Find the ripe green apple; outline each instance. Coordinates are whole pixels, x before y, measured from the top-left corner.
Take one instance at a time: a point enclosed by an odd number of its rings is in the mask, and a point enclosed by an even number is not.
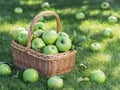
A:
[[[46,44],[54,44],[55,42],[58,37],[58,35],[56,31],[52,30],[47,30],[49,31],[44,32],[42,36],[42,38]]]
[[[21,7],[17,7],[14,9],[14,13],[21,14],[23,13],[23,9]]]
[[[4,75],[9,75],[13,72],[12,71],[9,65],[5,64],[1,64],[0,67],[0,75],[6,76]]]
[[[70,39],[68,37],[64,36],[59,36],[56,42],[56,46],[60,52],[64,52],[70,50],[71,46],[72,48],[72,43]]]
[[[99,70],[95,70],[90,74],[90,78],[93,82],[94,81],[98,83],[104,83],[105,79],[106,79],[106,77],[103,71]]]
[[[42,49],[46,46],[45,45],[44,41],[40,38],[36,38],[32,40],[32,46],[31,44],[32,49],[37,50],[35,51],[40,51],[41,53]]]
[[[33,38],[37,38],[41,37],[44,31],[42,30],[37,30],[33,32]]]
[[[118,22],[118,19],[114,16],[109,16],[108,19],[107,19],[110,24],[114,24]]]
[[[54,45],[49,45],[45,47],[44,46],[43,53],[46,54],[57,54],[58,52],[58,50],[56,46]]]
[[[104,9],[109,9],[110,8],[110,4],[108,2],[104,2],[101,4],[101,8]]]
[[[12,36],[15,41],[19,40],[18,39],[18,35],[21,31],[25,31],[26,30],[22,27],[17,27],[19,28],[15,28],[12,32]]]
[[[35,32],[37,30],[41,30],[39,29],[45,30],[45,23],[41,22],[37,22],[34,27]]]
[[[53,89],[57,89],[55,90],[62,88],[63,84],[63,82],[62,78],[61,78],[57,76],[52,76],[54,77],[50,77],[47,82],[49,88]]]
[[[85,19],[85,14],[82,12],[77,12],[75,15],[76,19],[78,20]]]
[[[103,31],[102,35],[105,37],[110,37],[110,39],[113,35],[112,32],[110,28],[107,28]]]
[[[60,36],[64,36],[68,37],[70,36],[66,33],[64,32],[59,32],[58,35]]]
[[[28,69],[26,69],[23,73],[23,80],[26,82],[30,82],[30,83],[38,81],[39,77],[39,75],[38,71],[32,68]]]
[[[100,51],[101,49],[101,45],[98,43],[92,43],[91,46],[91,50],[94,51]]]
[[[51,7],[50,6],[48,2],[43,2],[45,3],[42,3],[41,7],[42,9],[47,8]]]
[[[27,45],[28,33],[28,31],[21,31],[18,35],[18,43],[25,46]]]

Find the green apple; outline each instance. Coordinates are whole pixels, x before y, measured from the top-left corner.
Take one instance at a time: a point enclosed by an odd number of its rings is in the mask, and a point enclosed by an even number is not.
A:
[[[54,45],[49,45],[45,47],[44,46],[43,53],[46,54],[57,54],[58,52],[58,50],[56,46]]]
[[[19,40],[18,39],[18,35],[21,31],[25,31],[26,30],[22,27],[17,27],[19,28],[15,28],[12,32],[12,36],[15,41]]]
[[[113,35],[112,32],[110,28],[107,28],[103,31],[102,35],[105,37],[110,37],[110,39]]]
[[[82,12],[77,12],[75,15],[76,19],[78,20],[85,19],[85,14]]]
[[[41,22],[37,22],[34,27],[34,30],[39,30],[40,29],[45,30],[45,23]]]
[[[80,44],[86,40],[86,36],[84,35],[76,35],[73,40],[73,44],[75,45],[79,45]]]
[[[41,37],[44,31],[42,30],[37,30],[33,32],[33,38],[37,38]]]
[[[106,77],[103,71],[99,70],[95,70],[90,74],[90,78],[93,82],[94,81],[98,83],[104,83],[106,78]]]
[[[9,75],[13,72],[12,71],[9,65],[5,64],[1,64],[0,67],[0,75],[5,76],[5,75]]]
[[[91,46],[91,50],[94,51],[100,51],[101,49],[101,45],[98,43],[92,43]]]
[[[68,37],[70,36],[66,33],[64,32],[59,32],[58,35],[60,36],[64,36]]]
[[[42,9],[47,8],[51,7],[50,6],[48,2],[43,2],[45,3],[42,3],[41,7]]]
[[[45,45],[44,41],[40,38],[36,38],[32,40],[32,46],[31,44],[32,49],[37,50],[35,51],[40,51],[41,53],[42,49],[46,46]]]
[[[109,16],[108,19],[107,19],[110,24],[114,24],[118,22],[118,19],[114,16]]]
[[[32,68],[28,69],[26,69],[23,73],[23,80],[26,82],[32,83],[38,81],[39,77],[39,75],[38,71]]]
[[[67,33],[68,34],[71,41],[72,43],[74,38],[77,34],[76,31],[72,29],[73,30],[68,30]]]
[[[108,2],[104,2],[101,4],[101,8],[104,9],[109,9],[110,8],[110,4]]]
[[[63,82],[62,78],[61,78],[57,76],[52,76],[54,77],[50,77],[47,82],[49,88],[53,89],[57,89],[55,90],[62,88],[63,84]]]
[[[56,31],[52,30],[47,30],[49,31],[44,32],[42,36],[42,38],[46,44],[54,44],[55,43],[57,38],[58,38],[58,35]]]
[[[27,44],[28,35],[28,31],[21,31],[18,35],[18,43],[24,46],[28,45]]]
[[[64,36],[59,36],[56,42],[56,46],[60,52],[64,52],[70,50],[71,46],[72,48],[72,43],[70,39],[68,37]]]
[[[23,9],[21,7],[17,7],[14,9],[14,13],[21,14],[23,13]]]

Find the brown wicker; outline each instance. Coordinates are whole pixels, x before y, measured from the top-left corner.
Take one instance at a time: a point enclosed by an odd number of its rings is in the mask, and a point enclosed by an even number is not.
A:
[[[54,55],[48,55],[35,51],[30,48],[31,46],[32,33],[33,33],[35,23],[43,16],[48,15],[52,15],[56,18],[57,26],[57,32],[59,32],[61,28],[60,25],[60,21],[59,16],[55,13],[51,11],[46,11],[44,12],[43,12],[37,15],[36,16],[33,20],[31,24],[30,29],[28,33],[28,38],[27,47],[25,47],[19,44],[14,41],[12,41],[11,46],[12,44],[13,52],[13,61],[16,66],[23,69],[30,68],[34,68],[39,71],[39,73],[43,75],[47,78],[48,78],[55,75],[59,74],[63,74],[72,70],[75,62],[75,53],[77,52],[73,51],[68,51],[63,53],[59,53]]]

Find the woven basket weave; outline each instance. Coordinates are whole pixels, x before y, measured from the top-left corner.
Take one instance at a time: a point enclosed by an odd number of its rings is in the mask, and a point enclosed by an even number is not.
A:
[[[59,74],[63,74],[72,70],[75,62],[75,53],[77,53],[73,50],[74,51],[68,51],[63,53],[59,53],[54,55],[48,55],[35,51],[30,48],[31,46],[32,33],[33,33],[35,23],[43,16],[48,15],[52,15],[56,18],[57,28],[57,32],[59,32],[61,28],[60,24],[60,20],[59,16],[55,13],[51,11],[47,11],[43,12],[35,16],[35,17],[32,21],[31,25],[30,26],[30,30],[28,32],[28,39],[27,46],[25,47],[19,44],[14,41],[13,40],[11,44],[13,51],[13,61],[16,66],[23,69],[32,68],[36,69],[41,74],[47,78],[48,78],[55,75]]]

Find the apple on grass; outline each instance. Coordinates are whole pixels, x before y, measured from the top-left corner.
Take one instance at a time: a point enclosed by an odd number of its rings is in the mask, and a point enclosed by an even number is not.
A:
[[[42,3],[41,7],[42,9],[47,8],[51,7],[50,6],[48,2],[43,2],[45,3]]]
[[[101,45],[98,43],[92,43],[91,46],[91,50],[94,51],[100,51],[101,49]]]
[[[85,14],[82,12],[77,12],[75,15],[76,19],[78,20],[85,19]]]
[[[32,47],[31,45],[32,49],[33,49],[37,51],[40,51],[41,53],[42,49],[46,46],[45,45],[44,41],[40,38],[36,38],[32,40]]]
[[[107,28],[103,31],[102,35],[105,37],[110,37],[110,39],[113,35],[112,32],[110,28]]]
[[[61,78],[57,76],[52,76],[54,77],[50,77],[47,82],[49,88],[53,89],[57,89],[55,90],[62,88],[63,84],[63,82],[62,78]]]
[[[105,9],[109,9],[110,8],[110,4],[108,2],[104,2],[101,4],[101,8],[105,10]]]
[[[46,54],[57,54],[58,52],[58,50],[56,46],[54,45],[49,45],[45,47],[44,46],[43,53]]]
[[[28,69],[26,69],[23,73],[23,80],[26,82],[32,83],[38,81],[39,77],[39,75],[38,71],[32,68]]]
[[[118,19],[114,16],[109,16],[108,19],[107,19],[110,24],[114,24],[118,22]]]
[[[0,75],[3,76],[9,75],[13,72],[12,71],[9,65],[7,64],[0,64]]]
[[[42,36],[43,41],[47,44],[49,45],[50,44],[54,44],[56,40],[58,37],[58,35],[56,31],[52,30],[47,30],[49,31],[44,32]]]
[[[68,37],[64,36],[59,36],[57,40],[56,41],[56,46],[60,52],[64,52],[70,50],[72,46],[72,42],[71,41]]]
[[[23,9],[21,7],[17,7],[14,9],[14,13],[21,14],[23,13]]]
[[[28,35],[28,31],[21,31],[18,35],[18,43],[24,46],[28,45],[27,44]]]
[[[41,22],[37,22],[34,27],[35,32],[37,30],[41,30],[39,29],[45,30],[45,23]]]
[[[15,41],[19,40],[18,39],[18,35],[21,31],[25,31],[26,30],[22,27],[17,27],[19,28],[15,28],[12,32],[12,36]]]
[[[33,32],[33,38],[37,38],[41,37],[44,31],[40,29],[41,30],[37,30]]]
[[[94,81],[98,83],[104,83],[106,78],[106,77],[103,71],[99,70],[95,70],[90,74],[90,78],[93,82]]]

